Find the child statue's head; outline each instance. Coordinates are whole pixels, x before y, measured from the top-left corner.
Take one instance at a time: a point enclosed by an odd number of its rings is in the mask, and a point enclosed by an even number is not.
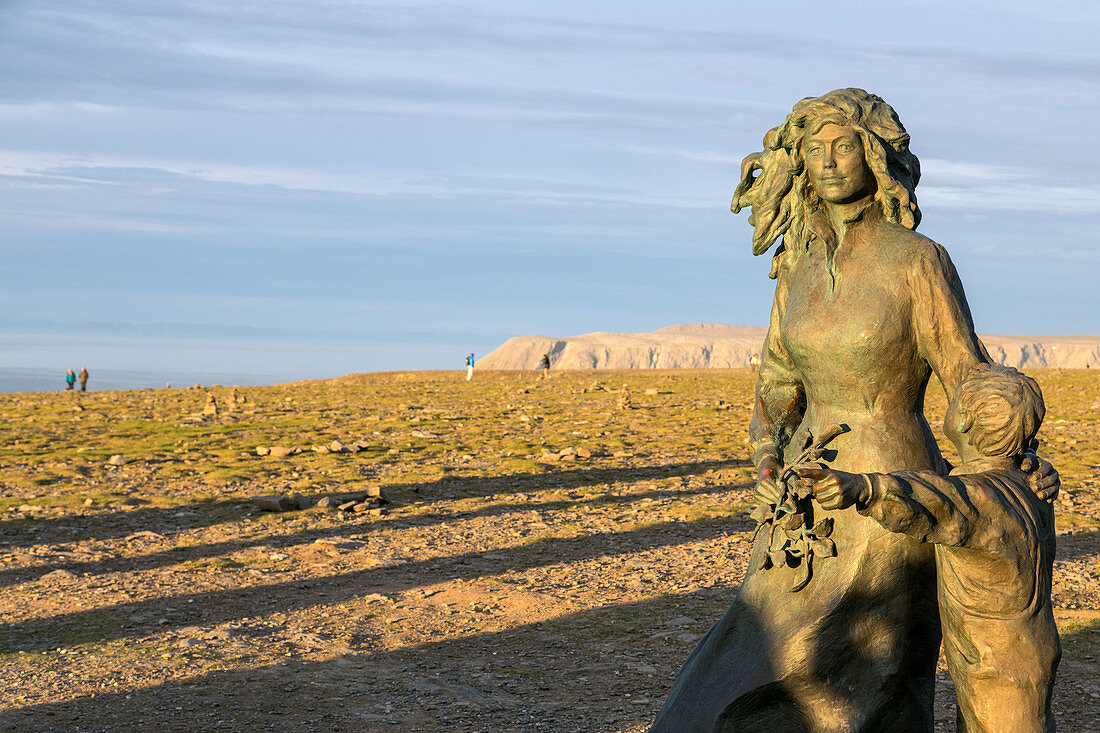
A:
[[[959,386],[948,408],[944,423],[944,431],[953,441],[965,440],[979,453],[988,457],[1009,457],[1021,455],[1028,449],[1040,426],[1045,414],[1045,407],[1041,391],[1036,381],[1012,368],[993,364],[979,364],[971,369],[968,375]]]

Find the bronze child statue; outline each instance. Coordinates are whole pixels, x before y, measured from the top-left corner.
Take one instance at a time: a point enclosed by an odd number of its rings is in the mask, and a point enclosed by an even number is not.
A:
[[[957,445],[963,462],[946,477],[929,471],[855,474],[824,468],[796,468],[801,477],[818,481],[811,489],[824,509],[855,508],[890,531],[935,545],[937,588],[945,654],[958,697],[959,730],[968,733],[1049,733],[1055,730],[1050,699],[1061,648],[1050,601],[1054,546],[1053,512],[1048,491],[1045,500],[1032,491],[1033,483],[1020,464],[1044,417],[1044,403],[1037,383],[1013,369],[984,364],[972,368],[950,402],[943,430]]]

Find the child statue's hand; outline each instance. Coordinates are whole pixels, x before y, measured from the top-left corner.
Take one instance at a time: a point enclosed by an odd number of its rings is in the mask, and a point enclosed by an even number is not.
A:
[[[812,487],[813,494],[822,508],[829,510],[846,508],[858,503],[865,505],[871,498],[870,485],[862,475],[849,473],[826,468],[808,467],[795,468],[795,472],[801,477],[815,482]]]
[[[1032,490],[1040,500],[1051,502],[1057,498],[1060,488],[1060,475],[1050,462],[1029,452],[1024,454],[1021,463],[1021,470],[1028,474],[1029,483]]]

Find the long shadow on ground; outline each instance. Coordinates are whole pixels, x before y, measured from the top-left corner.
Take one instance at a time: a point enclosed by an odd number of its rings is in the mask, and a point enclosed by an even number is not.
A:
[[[49,572],[60,569],[81,574],[144,570],[222,555],[262,545],[289,547],[351,532],[359,533],[392,529],[402,526],[424,527],[455,520],[456,515],[449,513],[434,513],[424,517],[408,517],[395,522],[381,522],[356,516],[340,527],[304,531],[285,536],[175,547],[135,557],[110,558],[101,560],[52,562],[0,571],[0,586],[31,581]],[[240,501],[203,502],[160,510],[140,510],[92,516],[96,524],[95,537],[104,538],[99,529],[105,521],[115,520],[121,524],[112,528],[115,535],[132,534],[140,529],[170,534],[181,530],[210,526],[229,519],[240,520],[241,514],[228,515],[227,505],[239,510]],[[464,517],[502,516],[506,514],[560,508],[566,505],[581,507],[632,503],[646,498],[672,498],[726,492],[732,485],[717,485],[690,489],[661,488],[643,492],[631,492],[620,495],[606,494],[593,498],[562,501],[511,503],[490,506],[460,513]],[[659,466],[660,478],[689,475],[698,472],[701,465],[710,467],[712,462]],[[180,528],[175,511],[213,511],[217,518],[189,517],[195,522]],[[556,473],[543,475],[540,490],[559,489]],[[451,484],[451,488],[463,492],[457,499],[484,494],[465,490],[476,479],[466,479],[463,485]],[[570,487],[581,487],[582,471],[567,471]],[[69,517],[53,520],[70,528],[84,517]],[[646,468],[641,479],[632,474],[618,479],[643,480],[657,477]],[[51,526],[41,527],[41,543],[50,544]],[[596,484],[607,482],[606,470],[600,468]],[[27,533],[33,529],[32,520],[25,520]],[[486,480],[501,481],[509,477],[494,477]],[[640,469],[623,469],[634,473]],[[165,528],[169,516],[172,522]]]
[[[436,493],[461,491],[461,498],[544,490],[548,488],[565,490],[601,484],[655,480],[701,474],[714,470],[749,466],[750,462],[744,459],[726,459],[629,467],[592,467],[558,470],[551,468],[545,472],[529,472],[487,476],[448,476],[441,479],[426,482],[393,484],[383,484],[383,489],[406,489],[416,491],[430,498]]]
[[[0,730],[46,733],[122,733],[218,731],[500,731],[530,730],[597,733],[641,729],[652,720],[670,689],[672,677],[690,652],[692,638],[661,637],[660,632],[673,617],[694,616],[690,632],[700,634],[719,617],[736,594],[734,588],[714,588],[627,604],[606,606],[513,628],[371,653],[346,653],[333,659],[313,662],[291,654],[284,663],[266,667],[215,672],[138,690],[97,694],[81,698],[0,711]],[[1090,720],[1090,702],[1084,691],[1097,684],[1096,670],[1077,659],[1063,661],[1063,668],[1077,670],[1074,680],[1059,679],[1053,704],[1061,722]],[[1100,623],[1093,623],[1063,637],[1064,647],[1093,649]],[[953,730],[953,720],[938,720],[937,731]]]
[[[630,531],[606,532],[567,538],[550,538],[522,546],[398,564],[230,590],[217,590],[130,602],[39,619],[0,625],[0,646],[12,651],[42,651],[60,646],[145,635],[152,629],[139,623],[126,623],[131,616],[156,617],[161,631],[191,625],[218,624],[237,619],[311,607],[320,603],[340,603],[368,593],[394,594],[414,588],[458,579],[469,580],[513,570],[519,571],[562,563],[628,554],[655,548],[714,538],[749,529],[753,524],[748,518],[723,518],[689,522],[666,522]]]
[[[635,603],[603,607],[514,628],[374,653],[352,654],[319,663],[291,656],[285,663],[258,669],[218,671],[141,690],[103,694],[0,712],[0,730],[78,733],[169,731],[503,731],[523,730],[609,732],[650,721],[667,690],[672,676],[690,648],[690,640],[653,637],[665,621],[691,611],[699,616],[695,631],[700,634],[733,594],[728,588],[719,595],[684,594]]]

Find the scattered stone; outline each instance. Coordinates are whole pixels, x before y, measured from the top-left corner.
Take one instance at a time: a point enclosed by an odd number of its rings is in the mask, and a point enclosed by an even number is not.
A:
[[[370,511],[374,507],[368,502],[360,502],[352,506],[352,511],[359,513],[364,513]]]
[[[128,542],[138,540],[144,540],[157,541],[165,539],[164,535],[148,530],[143,530],[131,534],[124,538]]]
[[[112,466],[119,467],[127,464],[129,460],[125,455],[121,454],[115,454],[110,457],[107,462],[107,466]]]
[[[312,451],[319,454],[327,454],[332,452],[329,447],[325,446],[317,445],[312,446]]]
[[[285,511],[302,510],[311,509],[314,505],[313,500],[308,498],[297,492],[288,497],[284,497],[281,501]]]
[[[643,392],[647,396],[655,396],[659,395],[659,390],[656,388],[648,388]]]
[[[322,509],[334,509],[339,507],[339,502],[334,497],[326,496],[318,500],[315,506]]]
[[[359,502],[356,500],[350,500],[339,505],[338,508],[341,511],[351,511]]]
[[[69,581],[77,578],[77,575],[70,571],[65,569],[58,569],[40,576],[40,580],[48,582],[60,582]]]
[[[688,626],[696,623],[696,620],[685,616],[680,616],[667,621],[665,625],[670,627],[677,626]]]
[[[285,553],[279,552],[273,552],[268,555],[267,559],[277,562],[289,559],[289,555]]]
[[[256,454],[260,456],[265,456],[269,454],[271,450],[270,448],[263,446],[257,446],[255,450]]]
[[[262,511],[281,512],[286,511],[283,502],[285,497],[273,496],[261,496],[257,497],[253,497],[251,501],[256,507]]]
[[[340,440],[334,439],[328,446],[329,450],[334,453],[345,453],[350,452],[348,447],[343,444]]]
[[[201,642],[199,640],[192,638],[184,638],[177,642],[176,647],[183,649],[189,649],[197,647],[201,645]]]
[[[384,595],[377,593],[373,593],[362,596],[362,600],[370,602],[392,602],[392,599]]]
[[[92,499],[87,497],[83,503],[83,506],[88,507],[94,506],[97,503]]]
[[[320,549],[328,551],[345,551],[359,549],[367,544],[362,541],[338,537],[333,538],[324,538],[316,540],[312,543]]]
[[[378,486],[368,486],[365,492],[365,498],[382,498],[382,489]]]
[[[576,449],[576,455],[578,458],[585,459],[591,458],[593,454],[591,450],[584,447]]]
[[[273,446],[268,449],[268,455],[274,458],[284,457],[292,455],[300,449],[296,448],[290,448],[282,446]]]

